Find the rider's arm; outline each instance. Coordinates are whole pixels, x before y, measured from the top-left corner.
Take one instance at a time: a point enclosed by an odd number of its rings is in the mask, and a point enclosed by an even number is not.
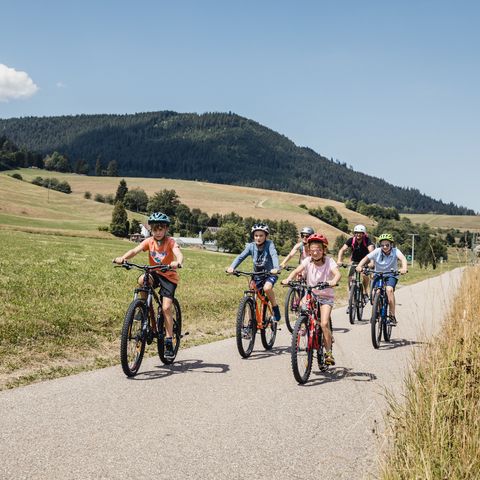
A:
[[[139,245],[132,249],[128,251],[123,255],[119,257],[116,257],[113,261],[118,264],[122,264],[127,260],[133,257],[142,251],[143,251],[143,242],[139,244]]]
[[[232,273],[243,261],[247,256],[252,255],[251,244],[248,243],[245,248],[243,252],[242,252],[234,259],[232,263],[226,270],[228,273]]]
[[[341,278],[341,274],[339,269],[338,266],[335,265],[332,269],[331,267],[331,271],[334,275],[334,277],[330,280],[328,282],[330,286],[336,286],[339,282]]]
[[[273,241],[270,241],[269,246],[269,253],[272,260],[273,265],[273,269],[271,270],[276,270],[278,271],[280,267],[278,255],[275,247]]]
[[[343,262],[343,255],[348,248],[349,248],[347,244],[344,244],[340,249],[338,252],[337,262],[338,264],[342,264]]]
[[[401,251],[397,249],[397,257],[401,262],[402,265],[400,269],[400,272],[403,274],[407,273],[408,267],[407,261],[405,256]]]
[[[296,244],[289,253],[284,259],[281,263],[280,265],[283,269],[285,267],[292,257],[296,255],[299,249],[302,244],[302,242],[300,242]]]
[[[177,244],[173,247],[172,251],[175,257],[175,261],[172,261],[170,264],[171,267],[178,267],[178,266],[183,264],[183,254],[180,249],[178,245]]]

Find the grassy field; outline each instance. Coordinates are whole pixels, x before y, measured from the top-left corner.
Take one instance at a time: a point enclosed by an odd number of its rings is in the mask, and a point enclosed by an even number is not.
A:
[[[401,217],[408,217],[414,223],[426,224],[432,227],[437,228],[449,229],[450,228],[459,229],[460,231],[464,231],[468,230],[472,232],[480,232],[480,215],[472,216],[439,215],[433,214],[402,214]]]
[[[149,178],[132,178],[126,177],[126,181],[129,189],[137,187],[144,189],[149,196],[163,189],[174,189],[182,202],[191,208],[199,208],[209,214],[218,213],[225,214],[234,211],[244,217],[252,217],[279,220],[289,219],[299,226],[310,225],[317,230],[321,230],[327,237],[333,240],[343,232],[311,216],[299,205],[303,204],[309,207],[332,205],[352,224],[363,223],[368,226],[372,226],[373,222],[369,218],[347,209],[341,202],[303,195],[254,188],[224,185],[180,180]],[[107,194],[115,194],[120,179],[116,177],[97,177],[44,171],[36,169],[22,169],[15,171],[21,174],[25,180],[30,181],[36,176],[49,177],[55,177],[70,184],[73,193],[69,195],[72,199],[77,199],[82,209],[85,202],[96,205],[98,202],[84,200],[84,191],[90,191],[93,197],[94,193]],[[41,187],[34,187],[39,190],[46,195],[46,189]],[[103,205],[107,212],[111,212],[111,207]],[[4,175],[0,175],[0,185],[2,184]],[[0,199],[3,204],[3,200],[0,188]]]
[[[390,480],[397,479],[448,479],[477,480],[480,475],[480,277],[480,266],[467,268],[456,300],[440,334],[415,360],[416,369],[405,379],[405,397],[400,401],[392,400],[389,414],[391,430],[392,447],[383,465],[382,478]]]

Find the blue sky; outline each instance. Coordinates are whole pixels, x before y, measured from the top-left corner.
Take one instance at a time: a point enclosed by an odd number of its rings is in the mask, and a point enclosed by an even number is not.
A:
[[[0,39],[0,118],[96,113],[130,113],[168,109],[183,112],[231,111],[252,119],[325,156],[351,165],[354,169],[386,179],[396,185],[414,187],[431,196],[480,211],[480,197],[477,186],[480,175],[480,28],[480,2],[470,1],[304,1],[152,0],[136,1],[111,0],[72,2],[2,1]]]

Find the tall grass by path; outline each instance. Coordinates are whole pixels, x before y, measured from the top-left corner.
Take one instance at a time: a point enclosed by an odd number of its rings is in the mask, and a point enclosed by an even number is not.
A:
[[[405,378],[405,399],[399,400],[391,399],[389,416],[392,446],[382,466],[382,479],[480,479],[480,266],[467,268],[458,295],[439,335],[416,359],[416,369]]]

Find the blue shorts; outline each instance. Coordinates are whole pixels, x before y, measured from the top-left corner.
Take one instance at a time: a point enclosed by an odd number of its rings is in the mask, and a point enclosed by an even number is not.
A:
[[[391,286],[394,290],[399,279],[394,276],[385,276],[384,279],[384,284],[387,286]],[[375,274],[372,283],[372,291],[376,288],[376,284],[378,283],[379,276]]]
[[[273,287],[278,279],[278,276],[274,275],[270,275],[266,277],[265,276],[259,277],[254,276],[255,286],[259,289],[263,288],[264,285],[267,281],[270,282]]]

